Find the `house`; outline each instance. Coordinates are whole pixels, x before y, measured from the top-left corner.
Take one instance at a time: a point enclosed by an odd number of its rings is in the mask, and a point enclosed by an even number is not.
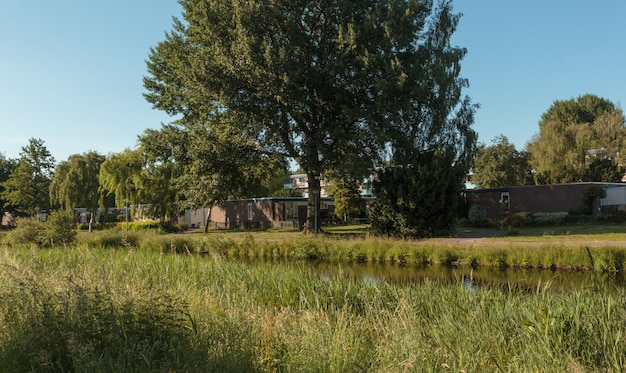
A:
[[[248,229],[261,228],[302,228],[306,222],[307,208],[307,198],[301,197],[268,197],[226,201],[223,207],[215,206],[211,209],[209,216],[207,209],[186,210],[184,218],[185,223],[191,228],[199,228],[204,226],[210,218],[209,226],[224,229],[244,228]],[[329,198],[321,197],[319,215],[322,221],[330,218],[334,209],[334,202]]]
[[[583,196],[591,185],[597,185],[607,190],[607,197],[598,200],[593,213],[598,213],[600,209],[614,208],[619,209],[626,209],[626,184],[614,183],[581,182],[577,183],[507,187],[499,188],[466,190],[466,198],[469,206],[480,205],[486,207],[488,219],[503,220],[506,216],[521,212],[537,213],[566,212],[577,209],[583,208]]]
[[[294,190],[304,197],[308,197],[309,189],[308,176],[305,174],[295,174],[289,176],[289,183],[284,184],[284,188]],[[376,178],[376,174],[374,173],[369,176],[364,178],[359,186],[360,195],[363,197],[373,197],[373,182]],[[323,177],[320,181],[320,196],[323,198],[329,196],[327,188],[330,182]]]

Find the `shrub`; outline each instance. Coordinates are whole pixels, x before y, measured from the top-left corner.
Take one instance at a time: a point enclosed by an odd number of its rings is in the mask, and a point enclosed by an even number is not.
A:
[[[81,243],[87,244],[88,246],[108,248],[131,247],[137,247],[139,244],[139,238],[137,234],[132,232],[128,233],[117,230],[108,230],[106,231],[98,232],[83,236],[82,237]]]
[[[181,233],[187,230],[187,225],[184,223],[179,223],[175,224],[171,222],[164,222],[159,224],[159,228],[157,229],[161,232],[168,233]]]
[[[43,237],[46,245],[53,247],[57,244],[68,245],[75,241],[77,232],[73,228],[73,218],[70,213],[59,211],[54,211],[49,215],[47,220],[45,223],[45,228]]]
[[[616,209],[607,209],[602,212],[602,214],[597,218],[601,222],[612,223],[616,223],[620,224],[626,221],[626,212],[624,211],[620,211]]]
[[[527,212],[521,212],[510,215],[505,219],[505,224],[514,227],[524,227],[532,224],[532,214],[531,214]]]
[[[589,214],[593,214],[593,209],[596,202],[598,198],[606,198],[606,190],[598,185],[591,185],[588,189],[584,194],[582,198],[582,202],[586,213]]]
[[[478,227],[485,226],[488,222],[487,215],[487,211],[485,207],[481,205],[473,205],[469,210],[468,216],[471,224]]]
[[[26,244],[35,244],[41,247],[45,241],[44,228],[45,230],[44,223],[34,218],[15,218],[15,228],[8,233],[5,241],[10,245],[17,244],[15,245]]]
[[[553,213],[536,213],[532,215],[533,226],[553,226],[562,224],[568,216],[568,212],[555,212]]]

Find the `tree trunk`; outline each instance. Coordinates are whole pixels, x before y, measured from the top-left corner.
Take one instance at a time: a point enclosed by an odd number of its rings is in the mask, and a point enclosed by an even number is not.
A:
[[[319,175],[310,173],[307,174],[308,180],[308,190],[307,213],[306,223],[304,227],[304,233],[318,233],[320,230],[320,190],[321,192],[320,183],[320,179]]]
[[[208,233],[208,229],[211,219],[212,206],[213,207],[212,205],[208,207],[208,211],[205,223],[204,232],[207,233]]]
[[[93,210],[91,213],[90,211],[89,227],[88,232],[90,233],[92,232],[92,228],[94,216]]]

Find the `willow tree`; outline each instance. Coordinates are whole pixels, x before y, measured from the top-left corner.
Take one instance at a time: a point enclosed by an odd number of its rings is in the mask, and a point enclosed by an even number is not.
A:
[[[108,155],[106,161],[101,165],[98,177],[102,197],[100,203],[101,207],[110,207],[105,205],[105,197],[114,196],[115,200],[115,205],[118,207],[131,205],[134,206],[141,203],[140,195],[141,183],[141,172],[143,163],[141,153],[137,150],[124,149],[124,151]]]
[[[56,167],[54,175],[50,187],[50,199],[53,204],[59,204],[67,211],[73,212],[76,207],[85,207],[90,214],[89,225],[89,230],[91,233],[94,216],[98,209],[101,198],[101,192],[98,177],[102,163],[106,160],[105,156],[92,151],[82,154],[71,155],[67,161],[60,162]]]
[[[175,19],[172,30],[151,52],[147,63],[149,75],[144,79],[146,98],[156,108],[173,115],[181,115],[187,123],[203,123],[209,118],[228,123],[236,132],[248,134],[268,152],[277,152],[296,161],[307,173],[310,191],[319,191],[321,175],[329,172],[365,174],[354,165],[366,164],[369,168],[392,146],[400,145],[402,136],[409,136],[411,144],[423,143],[429,148],[439,142],[452,143],[459,139],[445,134],[450,108],[458,105],[460,91],[448,89],[457,85],[458,62],[466,52],[460,48],[449,48],[449,37],[455,29],[458,17],[451,14],[451,1],[440,1],[435,7],[432,1],[405,0],[395,1],[367,0],[359,1],[337,0],[320,1],[306,0],[181,0],[183,20]],[[307,227],[313,227],[316,197],[309,192]]]
[[[578,182],[584,180],[589,171],[590,164],[599,157],[612,160],[615,165],[622,165],[626,159],[622,150],[626,147],[626,131],[624,115],[620,108],[608,100],[591,94],[587,94],[573,99],[555,101],[549,109],[543,114],[539,123],[539,132],[527,146],[531,159],[531,164],[535,172],[535,180],[539,184]]]
[[[177,126],[171,125],[165,125],[159,130],[147,129],[138,139],[139,148],[137,150],[141,155],[142,165],[140,174],[141,186],[139,193],[142,204],[146,204],[146,213],[157,218],[163,223],[169,215],[169,219],[172,223],[180,212],[177,207],[180,197],[180,192],[176,186],[178,178],[185,172],[184,166],[186,162],[188,138],[187,134]]]

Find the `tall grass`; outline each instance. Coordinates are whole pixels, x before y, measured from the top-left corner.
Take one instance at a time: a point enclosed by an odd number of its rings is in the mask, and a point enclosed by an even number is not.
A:
[[[146,371],[228,372],[275,371],[339,372],[354,371],[382,372],[427,371],[532,371],[563,372],[623,371],[626,367],[626,298],[623,290],[605,291],[593,286],[570,292],[519,292],[465,287],[463,283],[447,287],[432,283],[397,285],[336,277],[320,277],[296,264],[288,268],[270,266],[253,267],[223,259],[219,254],[211,257],[172,254],[168,251],[129,249],[117,250],[80,246],[74,249],[37,250],[25,248],[0,248],[0,371],[87,371],[91,372]],[[216,251],[245,250],[233,242],[218,242]],[[271,252],[278,248],[267,242],[263,249]],[[318,244],[318,252],[330,249]],[[367,254],[367,246],[358,250]],[[214,250],[205,243],[204,250]]]

